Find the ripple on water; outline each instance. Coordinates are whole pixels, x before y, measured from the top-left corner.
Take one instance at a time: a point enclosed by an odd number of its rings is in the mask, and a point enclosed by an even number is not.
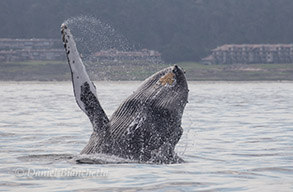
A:
[[[182,137],[176,148],[177,153],[187,162],[182,164],[166,165],[141,164],[116,157],[104,155],[88,156],[78,155],[89,139],[92,129],[89,120],[78,108],[73,97],[71,82],[45,83],[32,83],[1,83],[0,90],[1,99],[0,118],[0,188],[5,190],[42,191],[188,191],[292,191],[293,163],[293,82],[277,83],[227,83],[223,82],[215,83],[189,83],[190,94],[189,101],[183,116],[182,125],[184,132]],[[119,82],[96,82],[100,101],[108,115],[112,113],[131,91],[137,87],[140,83]],[[105,177],[65,177],[55,176],[51,178],[45,177],[18,177],[15,172],[19,167],[27,173],[29,169],[40,171],[55,170],[60,171],[64,169],[68,171],[90,171],[103,170],[109,174]],[[77,161],[83,161],[96,164],[82,164]]]

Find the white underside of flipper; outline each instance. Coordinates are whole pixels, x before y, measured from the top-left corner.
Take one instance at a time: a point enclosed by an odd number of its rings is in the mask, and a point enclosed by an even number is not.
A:
[[[72,74],[72,78],[75,97],[77,103],[82,110],[86,113],[87,113],[84,104],[81,100],[80,98],[81,92],[81,86],[85,84],[86,82],[89,84],[91,92],[97,97],[96,90],[95,86],[94,86],[89,77],[87,73],[84,65],[81,59],[78,51],[72,34],[71,33],[69,28],[64,24],[62,24],[61,28],[62,34],[62,38],[66,52],[67,57],[70,68]]]
[[[72,34],[71,33],[69,28],[63,23],[61,27],[62,38],[66,52],[68,63],[70,67],[73,86],[75,98],[78,105],[88,116],[91,121],[93,125],[94,131],[98,131],[102,129],[109,121],[107,117],[98,100],[95,86],[90,79],[87,73],[84,65],[81,59],[78,51]]]

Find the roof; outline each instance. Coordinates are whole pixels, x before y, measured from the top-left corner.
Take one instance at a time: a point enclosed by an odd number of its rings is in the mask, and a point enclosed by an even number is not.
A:
[[[121,56],[138,57],[156,56],[158,57],[162,55],[157,51],[144,49],[143,49],[140,51],[119,51],[116,49],[112,49],[108,50],[103,50],[99,52],[94,53],[93,56],[98,57],[104,56],[107,57],[117,57]]]
[[[14,42],[29,42],[27,41],[32,42],[42,42],[46,41],[57,42],[58,40],[58,42],[61,40],[55,39],[39,39],[35,38],[29,39],[18,39],[4,38],[0,38],[0,42],[9,42],[13,41]]]
[[[227,51],[231,48],[248,48],[248,49],[263,48],[272,50],[276,50],[276,49],[281,47],[286,48],[293,48],[293,44],[226,44],[211,50],[214,51]]]
[[[48,53],[48,52],[52,53],[53,52],[57,53],[64,52],[64,50],[62,49],[32,49],[26,50],[28,49],[23,49],[21,50],[0,50],[0,54],[10,54],[31,52],[31,53],[36,52],[40,52],[40,53],[44,52]]]
[[[213,55],[210,55],[201,59],[203,61],[213,61],[214,58]]]

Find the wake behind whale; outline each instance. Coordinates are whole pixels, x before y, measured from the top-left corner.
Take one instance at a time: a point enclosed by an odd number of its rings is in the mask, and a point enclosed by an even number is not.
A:
[[[91,82],[78,52],[74,38],[69,29],[64,23],[61,27],[62,38],[71,72],[72,79],[75,98],[78,105],[88,116],[93,126],[93,132],[88,143],[81,152],[81,155],[89,155],[89,157],[99,154],[114,155],[127,161],[161,163],[179,163],[184,161],[173,151],[181,136],[183,131],[181,127],[182,116],[188,97],[188,88],[184,72],[180,67],[176,66],[167,68],[160,71],[145,80],[134,93],[127,98],[118,108],[113,114],[111,118],[106,115],[98,99],[95,85]],[[85,163],[93,163],[88,161],[89,158],[80,159],[76,162]]]

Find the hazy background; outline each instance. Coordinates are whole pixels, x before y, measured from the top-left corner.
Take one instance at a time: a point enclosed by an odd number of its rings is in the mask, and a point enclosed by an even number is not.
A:
[[[234,43],[238,44],[247,43],[293,43],[293,0],[247,0],[61,0],[0,0],[0,38],[60,38],[60,24],[65,20],[71,17],[86,15],[100,19],[104,22],[107,23],[124,36],[138,49],[145,48],[156,50],[162,53],[162,58],[167,62],[173,63],[183,61],[198,61],[202,58],[210,54],[211,49],[223,44]]]
[[[293,0],[0,0],[0,38],[48,38],[60,40],[60,52],[65,58],[57,61],[42,61],[36,60],[0,62],[0,93],[1,97],[0,120],[0,190],[7,191],[146,191],[266,191],[271,192],[280,191],[291,192],[293,188],[293,168],[292,164],[293,156],[293,63],[217,64],[207,64],[199,63],[200,59],[209,55],[211,49],[224,44],[263,43],[293,43]],[[101,62],[92,63],[83,59],[91,80],[133,80],[140,81],[162,68],[176,63],[185,69],[189,88],[189,102],[186,107],[182,120],[183,135],[176,147],[176,152],[187,162],[183,164],[167,165],[137,164],[102,164],[90,165],[78,164],[67,157],[77,155],[88,142],[92,128],[87,116],[77,107],[73,93],[69,68],[61,42],[60,25],[65,21],[69,23],[80,52],[95,50],[99,46],[112,47],[118,42],[118,48],[138,50],[144,48],[159,51],[164,62],[153,63],[137,62],[131,59],[123,63],[106,64]],[[139,82],[102,82],[95,82],[99,99],[103,107],[109,116],[132,91],[139,86]],[[29,169],[43,172],[69,170],[69,172],[103,170],[109,173],[108,177],[37,176],[26,174]],[[68,82],[51,82],[55,80]]]

